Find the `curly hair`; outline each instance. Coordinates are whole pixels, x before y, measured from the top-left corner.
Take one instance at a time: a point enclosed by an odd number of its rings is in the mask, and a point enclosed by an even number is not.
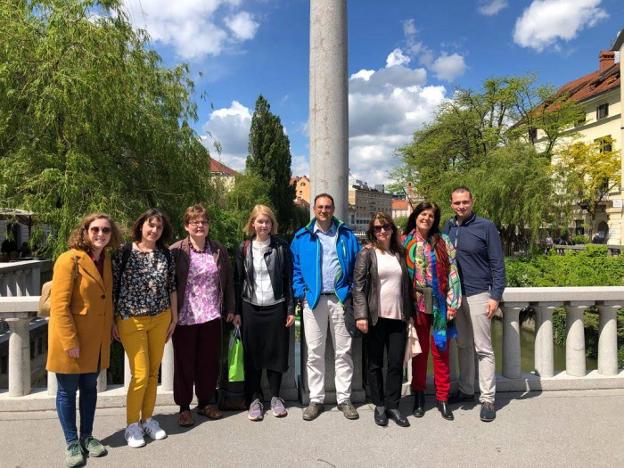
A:
[[[88,237],[88,232],[90,224],[96,220],[101,219],[105,219],[109,222],[111,229],[111,236],[106,248],[115,249],[119,247],[122,237],[120,230],[110,216],[104,213],[91,213],[83,218],[76,229],[73,230],[69,237],[68,242],[69,248],[80,250],[91,253],[92,249],[91,243]]]
[[[210,221],[208,215],[207,211],[201,203],[197,203],[187,208],[184,215],[184,225],[188,226],[192,220],[197,219],[205,219],[206,221]]]
[[[390,252],[395,253],[400,253],[403,249],[399,240],[398,229],[391,216],[383,212],[379,211],[372,215],[366,234],[368,241],[375,247],[383,251],[383,248],[375,236],[375,228],[374,224],[375,220],[391,225],[392,233],[390,243]]]
[[[142,214],[139,217],[134,223],[132,227],[132,240],[139,243],[142,239],[142,230],[144,223],[149,221],[154,218],[158,219],[162,224],[162,234],[156,242],[157,248],[161,250],[167,249],[172,238],[173,230],[170,222],[167,216],[160,209],[150,208]]]

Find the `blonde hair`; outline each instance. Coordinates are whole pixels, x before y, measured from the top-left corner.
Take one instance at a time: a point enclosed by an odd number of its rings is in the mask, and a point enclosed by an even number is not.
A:
[[[253,226],[254,221],[258,216],[263,215],[267,216],[271,221],[272,225],[270,235],[277,235],[278,224],[274,214],[272,210],[267,206],[258,204],[254,206],[251,212],[247,222],[244,227],[243,230],[245,234],[251,237],[255,234],[255,230]]]

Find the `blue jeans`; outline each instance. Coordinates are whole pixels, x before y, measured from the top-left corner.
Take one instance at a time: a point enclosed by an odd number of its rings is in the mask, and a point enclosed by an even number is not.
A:
[[[99,372],[94,373],[74,374],[56,374],[58,384],[58,388],[56,398],[56,406],[57,412],[64,434],[67,444],[78,441],[76,421],[76,395],[78,388],[80,391],[79,408],[80,416],[80,437],[83,439],[92,434],[97,397],[97,379]]]

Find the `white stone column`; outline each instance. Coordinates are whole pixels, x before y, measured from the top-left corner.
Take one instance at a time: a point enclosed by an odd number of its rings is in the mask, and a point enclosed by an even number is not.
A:
[[[561,307],[562,303],[548,302],[540,302],[535,306],[536,314],[536,326],[535,339],[534,362],[535,370],[540,377],[554,377],[554,343],[553,324],[552,320],[554,311],[557,307]]]
[[[31,390],[30,342],[29,327],[30,318],[24,319],[9,319],[7,320],[11,333],[9,337],[9,356],[8,373],[9,383],[8,393],[10,397],[23,396],[29,394]]]
[[[347,38],[347,0],[310,0],[309,116],[311,179],[312,188],[311,202],[318,193],[326,192],[331,194],[335,201],[335,216],[347,222],[348,208],[348,84],[347,65],[348,61]]]
[[[97,390],[98,392],[102,392],[106,391],[107,387],[107,370],[105,369],[101,369],[97,380]]]
[[[165,391],[173,391],[174,362],[174,354],[172,342],[170,338],[165,345],[164,353],[163,358],[161,364],[161,389]]]
[[[566,327],[567,331],[566,344],[566,374],[573,376],[578,376],[585,377],[586,371],[585,338],[583,316],[585,310],[593,305],[593,302],[583,301],[574,301],[566,305]]]
[[[622,307],[622,303],[606,301],[598,306],[600,320],[600,324],[598,348],[598,372],[603,375],[617,375],[618,371],[617,327],[617,312]]]
[[[503,375],[507,378],[521,378],[521,359],[520,338],[519,315],[521,310],[528,307],[528,303],[522,303],[518,302],[510,303],[506,302],[502,304],[503,312]]]
[[[47,374],[47,394],[51,396],[55,396],[57,392],[58,385],[57,383],[56,374],[53,372],[48,371]]]
[[[126,354],[124,350],[124,378],[123,382],[124,384],[124,388],[128,388],[131,380],[132,376],[131,370],[127,353]]]

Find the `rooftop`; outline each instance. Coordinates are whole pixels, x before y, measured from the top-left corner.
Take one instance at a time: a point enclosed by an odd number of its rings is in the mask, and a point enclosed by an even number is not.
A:
[[[213,173],[235,177],[236,176],[241,174],[222,163],[212,158],[210,160],[210,169],[211,173]]]

